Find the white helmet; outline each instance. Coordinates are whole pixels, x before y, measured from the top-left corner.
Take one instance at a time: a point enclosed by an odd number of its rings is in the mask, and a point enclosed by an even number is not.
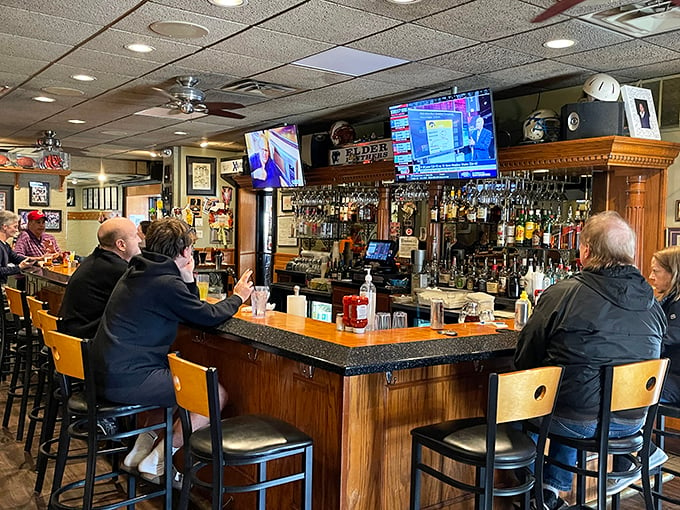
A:
[[[331,140],[334,146],[344,145],[353,142],[355,137],[355,131],[353,127],[346,121],[338,121],[333,123],[331,127],[329,132]]]
[[[583,86],[583,91],[589,96],[589,100],[596,100],[613,102],[618,101],[620,90],[620,86],[617,80],[607,74],[599,73],[588,78]]]
[[[560,119],[558,115],[555,111],[548,109],[540,109],[531,113],[524,122],[523,127],[524,140],[531,142],[552,142],[559,140],[560,128]]]

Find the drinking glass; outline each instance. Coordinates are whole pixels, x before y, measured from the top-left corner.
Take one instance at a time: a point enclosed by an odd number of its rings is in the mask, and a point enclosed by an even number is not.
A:
[[[389,312],[376,312],[376,330],[382,330],[391,329],[391,317]]]
[[[269,296],[270,292],[268,286],[256,286],[254,290],[251,295],[252,316],[256,318],[261,318],[265,316],[266,306]]]
[[[407,313],[403,311],[396,311],[393,313],[392,324],[392,328],[407,328]]]
[[[209,274],[199,274],[196,278],[196,282],[199,292],[199,296],[202,301],[205,301],[208,295],[209,291]]]
[[[431,329],[440,330],[444,328],[445,321],[444,320],[444,301],[441,299],[431,299],[430,303],[430,317]]]

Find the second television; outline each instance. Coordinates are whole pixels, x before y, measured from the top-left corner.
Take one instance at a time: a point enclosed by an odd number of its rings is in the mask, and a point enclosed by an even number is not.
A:
[[[297,126],[293,125],[279,127],[247,133],[245,135],[246,146],[251,172],[251,177],[254,188],[275,188],[304,186],[304,180],[298,138]]]
[[[484,178],[496,177],[498,171],[492,98],[491,90],[486,88],[441,97],[422,100],[390,107],[390,121],[397,181]]]

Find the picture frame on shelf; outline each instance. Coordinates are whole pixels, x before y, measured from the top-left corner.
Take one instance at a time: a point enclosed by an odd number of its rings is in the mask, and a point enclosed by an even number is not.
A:
[[[666,246],[680,246],[680,228],[666,228]]]
[[[40,181],[29,181],[29,205],[32,206],[42,207],[46,207],[50,205],[49,194],[50,196],[49,187],[49,183]]]
[[[621,90],[629,133],[631,137],[660,140],[661,139],[660,132],[651,90],[639,87],[624,85]]]
[[[45,216],[45,231],[62,231],[62,210],[53,209],[45,209],[42,211]]]
[[[216,169],[217,163],[215,158],[211,158],[186,156],[186,194],[190,195],[216,196]]]
[[[0,210],[14,211],[14,191],[13,186],[9,185],[0,185]]]

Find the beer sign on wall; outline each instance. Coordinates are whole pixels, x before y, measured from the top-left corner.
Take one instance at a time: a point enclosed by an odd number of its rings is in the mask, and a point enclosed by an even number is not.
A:
[[[393,151],[391,139],[382,139],[362,143],[347,145],[331,149],[329,153],[329,160],[331,165],[343,165],[386,160],[393,158]]]

